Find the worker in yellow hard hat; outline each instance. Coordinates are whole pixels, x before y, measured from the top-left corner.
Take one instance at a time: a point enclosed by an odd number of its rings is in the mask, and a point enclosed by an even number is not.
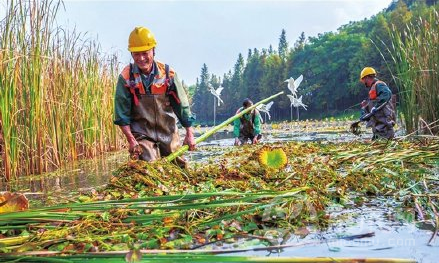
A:
[[[166,64],[154,59],[157,42],[150,30],[145,27],[135,27],[128,39],[128,48],[134,61],[124,68],[118,78],[114,100],[115,108],[114,123],[119,126],[128,141],[131,157],[147,161],[153,161],[161,157],[169,155],[177,149],[180,145],[179,133],[176,124],[176,116],[186,131],[183,143],[189,146],[189,150],[194,150],[195,146],[192,124],[195,119],[190,110],[187,95],[175,71]],[[181,158],[177,160],[180,166],[186,166],[185,160]]]
[[[360,120],[363,121],[367,121],[366,127],[372,127],[373,139],[377,139],[381,138],[392,139],[394,136],[394,127],[396,118],[395,114],[395,110],[392,103],[392,93],[387,84],[376,77],[377,74],[374,68],[370,67],[364,67],[360,74],[360,80],[369,90],[369,94],[368,99],[363,101],[361,105],[362,110]]]

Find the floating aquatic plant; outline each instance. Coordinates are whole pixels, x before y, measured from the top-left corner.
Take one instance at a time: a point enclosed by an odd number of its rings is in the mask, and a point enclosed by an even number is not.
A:
[[[268,147],[265,147],[260,150],[259,155],[259,163],[268,168],[279,169],[283,168],[287,164],[288,160],[286,155],[282,148],[274,148],[272,149]]]
[[[437,140],[395,141],[383,143],[377,142],[372,144],[359,142],[339,143],[304,142],[285,142],[266,145],[256,145],[234,148],[220,156],[214,156],[214,161],[184,170],[166,161],[150,163],[139,161],[131,161],[117,170],[107,186],[80,198],[76,202],[49,207],[35,208],[25,211],[0,214],[0,252],[13,252],[66,253],[79,254],[97,251],[109,253],[136,250],[166,249],[174,252],[178,249],[188,250],[226,242],[237,242],[243,237],[249,242],[259,238],[267,247],[266,234],[275,231],[288,243],[290,233],[305,225],[316,224],[324,229],[332,220],[325,207],[336,203],[341,205],[351,197],[345,193],[353,192],[365,198],[374,194],[384,194],[411,205],[414,198],[416,209],[423,219],[438,229],[439,221],[437,195],[438,190],[437,177],[431,169],[437,167],[439,144]],[[268,167],[274,163],[285,163],[288,157],[288,169],[276,170]]]

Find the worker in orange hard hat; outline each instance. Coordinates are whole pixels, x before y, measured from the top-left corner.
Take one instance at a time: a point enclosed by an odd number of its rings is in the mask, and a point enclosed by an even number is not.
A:
[[[194,118],[190,110],[187,95],[175,71],[166,64],[154,59],[155,53],[156,39],[147,27],[136,27],[131,33],[128,40],[128,48],[134,61],[123,69],[118,79],[114,101],[115,106],[114,123],[119,126],[126,137],[129,145],[129,151],[132,157],[147,161],[153,161],[161,157],[169,155],[181,145],[177,125],[175,115],[187,132],[183,143],[189,146],[190,151],[195,149],[195,143],[192,125]],[[181,166],[187,165],[183,158],[179,158],[177,163]]]
[[[377,139],[381,138],[392,139],[394,136],[394,128],[396,117],[395,110],[391,101],[392,93],[387,84],[376,77],[377,74],[374,68],[370,67],[364,67],[360,74],[360,80],[369,90],[369,95],[367,100],[365,100],[361,103],[362,111],[360,119],[362,121],[367,121],[366,127],[371,127],[373,132],[373,139]]]

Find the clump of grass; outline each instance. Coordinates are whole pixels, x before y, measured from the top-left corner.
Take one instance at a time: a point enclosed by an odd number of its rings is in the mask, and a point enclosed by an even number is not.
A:
[[[393,75],[398,86],[401,99],[401,110],[404,116],[404,121],[408,134],[419,130],[424,133],[435,134],[439,134],[439,125],[436,120],[439,120],[439,74],[438,70],[439,52],[439,15],[436,9],[432,9],[428,16],[424,18],[420,17],[411,23],[407,25],[406,30],[399,32],[396,29],[391,32],[392,45],[389,49],[394,63],[395,63],[396,71]]]
[[[61,2],[44,1],[7,1],[6,18],[0,22],[0,101],[0,136],[1,150],[0,169],[7,180],[23,175],[43,172],[55,169],[66,163],[82,158],[95,156],[105,151],[119,147],[122,140],[118,140],[117,133],[112,124],[113,90],[118,72],[116,56],[103,56],[100,47],[95,40],[88,39],[82,40],[85,36],[74,31],[68,31],[53,25]]]

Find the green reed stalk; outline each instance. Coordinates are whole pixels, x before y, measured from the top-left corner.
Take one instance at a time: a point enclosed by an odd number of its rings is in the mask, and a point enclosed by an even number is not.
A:
[[[60,3],[46,0],[40,1],[16,1],[10,0],[7,4],[6,17],[0,25],[0,148],[1,152],[0,169],[6,180],[27,174],[40,173],[55,169],[69,162],[82,158],[95,156],[103,152],[117,148],[123,141],[118,137],[112,122],[113,92],[118,70],[116,57],[103,57],[99,46],[95,40],[84,40],[82,35],[53,26]]]
[[[261,104],[265,103],[284,93],[283,91],[278,93],[260,101],[246,109],[224,121],[224,122],[214,127],[199,137],[195,139],[195,143],[197,144],[205,140],[212,135],[227,125],[231,123],[236,119],[249,112],[254,109]],[[174,160],[176,158],[181,155],[189,149],[190,148],[186,145],[181,146],[177,151],[166,157],[166,160],[170,162]]]
[[[398,86],[401,97],[401,109],[404,116],[405,125],[408,133],[412,133],[421,129],[424,133],[428,131],[424,126],[421,125],[423,120],[426,124],[432,123],[439,119],[439,73],[437,69],[437,64],[439,60],[439,16],[437,11],[433,9],[426,19],[420,18],[407,25],[407,29],[401,33],[395,30],[391,32],[392,46],[389,50],[396,67],[394,77]],[[432,127],[432,132],[437,134],[439,131],[437,124],[436,127]]]
[[[416,260],[409,259],[387,258],[350,258],[328,257],[260,257],[256,256],[226,255],[217,256],[208,253],[220,254],[225,251],[202,251],[201,253],[197,251],[181,251],[177,252],[161,251],[149,251],[143,250],[137,253],[144,255],[132,262],[146,262],[151,263],[157,262],[164,263],[171,263],[175,262],[188,263],[198,262],[213,263],[220,262],[224,263],[231,262],[255,262],[278,263],[330,263],[334,262],[343,263],[352,263],[356,262],[373,263],[415,263]],[[37,255],[6,255],[0,262],[34,262],[69,263],[91,261],[99,261],[109,263],[120,263],[131,262],[127,259],[129,251],[115,252],[76,255],[54,256],[55,252]],[[249,251],[242,249],[235,249],[235,253]],[[134,258],[134,255],[128,258]]]
[[[11,5],[7,7],[7,14],[2,25],[0,23],[2,35],[0,39],[0,122],[0,135],[0,145],[2,155],[1,162],[0,171],[2,171],[6,179],[8,179],[14,174],[17,169],[17,164],[16,160],[18,159],[17,144],[17,138],[16,129],[13,129],[13,124],[19,112],[18,105],[12,103],[17,95],[13,85],[19,78],[19,73],[16,66],[19,62],[20,56],[11,49],[7,48],[16,43],[16,37],[13,32],[14,24],[14,18],[18,16],[18,10]]]

